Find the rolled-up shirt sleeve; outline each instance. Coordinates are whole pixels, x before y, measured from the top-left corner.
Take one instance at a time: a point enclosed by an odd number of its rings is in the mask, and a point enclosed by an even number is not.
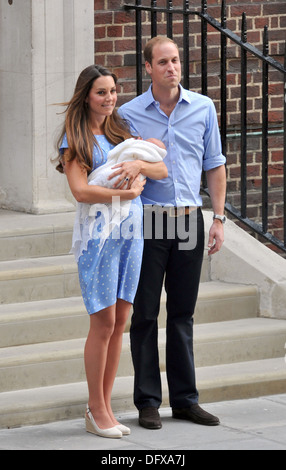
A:
[[[209,110],[204,137],[204,142],[205,152],[203,158],[203,170],[206,171],[213,169],[217,167],[225,164],[226,160],[225,156],[222,153],[221,139],[218,126],[216,110],[213,102],[209,99]]]

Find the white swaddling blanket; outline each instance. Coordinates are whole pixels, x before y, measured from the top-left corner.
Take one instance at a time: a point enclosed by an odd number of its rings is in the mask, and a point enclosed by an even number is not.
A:
[[[103,204],[99,203],[93,204],[77,203],[71,251],[75,256],[77,262],[84,249],[86,251],[89,240],[100,238],[99,251],[101,250],[106,240],[115,227],[119,227],[120,225],[129,215],[131,200],[126,200],[116,204],[108,203]],[[108,178],[116,169],[111,169],[118,163],[140,159],[141,160],[153,163],[163,161],[167,152],[152,142],[130,138],[119,144],[111,150],[108,154],[106,163],[92,171],[88,177],[88,184],[112,188],[118,176],[109,181]],[[96,220],[98,213],[102,213],[100,232],[96,224]],[[142,179],[146,178],[141,174]],[[102,224],[103,220],[106,223]]]

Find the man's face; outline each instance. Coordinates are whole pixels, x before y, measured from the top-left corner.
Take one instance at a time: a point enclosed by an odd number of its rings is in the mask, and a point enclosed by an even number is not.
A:
[[[147,73],[151,76],[153,84],[158,87],[170,90],[173,88],[177,88],[180,82],[181,78],[181,64],[179,56],[179,52],[176,46],[169,42],[164,42],[158,44],[153,47],[153,53],[152,64],[145,63]]]

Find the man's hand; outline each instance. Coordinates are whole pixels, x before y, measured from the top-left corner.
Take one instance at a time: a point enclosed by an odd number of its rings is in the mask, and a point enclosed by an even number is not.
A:
[[[224,241],[224,230],[223,225],[220,220],[214,220],[214,221],[210,229],[209,235],[208,246],[208,255],[212,255],[219,251],[221,248]]]

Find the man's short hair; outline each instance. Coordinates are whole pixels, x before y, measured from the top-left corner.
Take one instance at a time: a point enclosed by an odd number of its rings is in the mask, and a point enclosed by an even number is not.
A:
[[[153,49],[157,44],[161,44],[167,42],[171,43],[176,46],[177,50],[178,49],[178,45],[171,39],[165,36],[157,36],[152,38],[152,39],[148,41],[144,49],[144,57],[145,61],[149,63],[150,65],[152,64],[153,54]]]

